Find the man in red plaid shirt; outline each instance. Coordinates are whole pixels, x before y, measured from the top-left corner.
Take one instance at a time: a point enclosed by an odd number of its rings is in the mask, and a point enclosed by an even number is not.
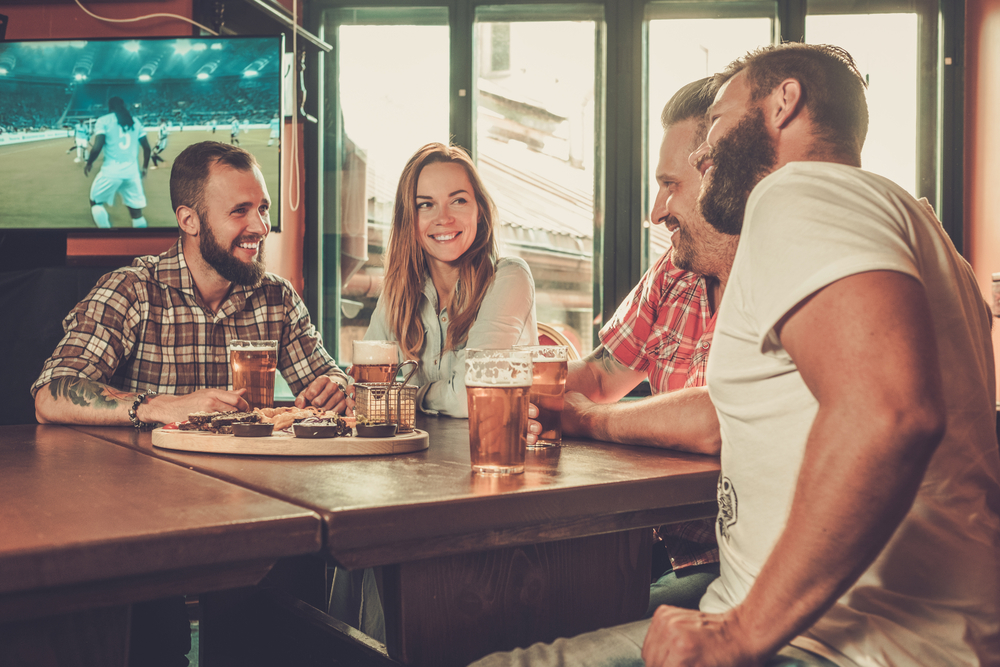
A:
[[[656,175],[658,191],[650,220],[655,224],[665,224],[672,233],[672,247],[652,265],[599,334],[601,344],[581,362],[570,362],[563,422],[563,433],[626,444],[639,444],[716,455],[720,448],[719,425],[705,386],[705,372],[717,310],[739,238],[706,234],[707,225],[696,206],[701,177],[687,158],[703,140],[706,132],[706,112],[715,97],[708,78],[689,84],[677,92],[662,111],[664,133]],[[660,527],[654,553],[649,615],[662,603],[695,609],[706,588],[719,574],[718,553],[713,520],[707,519]],[[646,378],[654,396],[640,401],[617,402]]]

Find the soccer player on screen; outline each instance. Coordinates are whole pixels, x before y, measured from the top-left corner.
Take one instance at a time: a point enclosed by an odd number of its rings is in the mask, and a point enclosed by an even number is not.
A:
[[[74,126],[74,145],[66,153],[76,152],[75,163],[83,162],[88,156],[89,142],[91,134],[91,129],[86,121],[82,120],[77,120]]]
[[[101,168],[92,184],[90,194],[91,213],[98,228],[111,228],[111,223],[105,205],[114,205],[115,194],[120,194],[130,214],[133,228],[146,228],[147,224],[142,211],[147,202],[141,180],[146,174],[151,154],[151,150],[141,121],[132,117],[122,99],[116,96],[109,99],[109,114],[100,117],[96,123],[93,147],[84,168],[84,175],[88,177],[94,163],[103,150],[105,156]],[[137,145],[143,148],[143,164],[140,172],[137,159]]]
[[[269,123],[269,138],[266,146],[272,146],[275,142],[280,146],[280,121],[277,113],[275,113]]]
[[[162,117],[159,121],[157,143],[152,153],[151,158],[153,163],[151,168],[156,169],[160,163],[165,162],[165,158],[161,157],[163,151],[167,148],[168,142],[169,131],[167,123]]]

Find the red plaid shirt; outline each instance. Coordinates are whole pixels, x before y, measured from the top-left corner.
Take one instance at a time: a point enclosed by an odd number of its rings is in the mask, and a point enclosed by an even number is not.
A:
[[[652,393],[656,394],[688,387],[704,386],[707,361],[716,319],[710,308],[706,282],[703,276],[679,269],[672,262],[672,251],[668,250],[645,274],[599,334],[602,345],[621,363],[633,370],[647,373]],[[705,519],[659,527],[657,534],[665,543],[674,569],[717,562],[719,558],[713,519]]]

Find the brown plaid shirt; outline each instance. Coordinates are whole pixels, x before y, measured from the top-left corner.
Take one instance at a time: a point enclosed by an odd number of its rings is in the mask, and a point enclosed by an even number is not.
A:
[[[32,387],[32,394],[57,377],[85,377],[131,393],[146,390],[167,394],[186,394],[202,388],[227,388],[231,386],[228,346],[230,339],[279,340],[278,368],[295,396],[320,375],[335,376],[346,384],[345,377],[325,349],[302,301],[287,280],[268,273],[257,288],[236,285],[214,315],[196,297],[194,284],[179,241],[162,255],[136,258],[130,266],[107,273],[64,320],[65,334]]]

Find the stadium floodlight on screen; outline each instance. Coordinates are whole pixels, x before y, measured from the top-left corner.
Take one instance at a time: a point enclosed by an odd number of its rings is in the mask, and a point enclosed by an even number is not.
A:
[[[80,230],[151,228],[177,228],[170,202],[169,179],[173,158],[188,145],[206,140],[237,144],[257,157],[270,196],[272,228],[279,225],[282,36],[250,37],[143,38],[126,40],[39,40],[0,43],[0,230]],[[146,176],[141,175],[145,142],[152,153]],[[96,146],[102,148],[86,175],[85,168]]]

